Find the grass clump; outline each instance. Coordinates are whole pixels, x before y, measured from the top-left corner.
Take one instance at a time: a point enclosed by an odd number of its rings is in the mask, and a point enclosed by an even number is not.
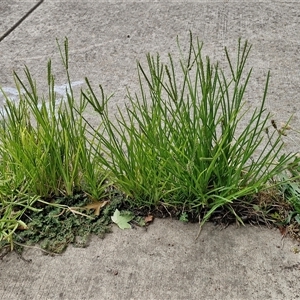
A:
[[[19,102],[12,101],[2,92],[6,99],[6,103],[1,112],[0,135],[0,174],[1,178],[0,197],[1,204],[0,217],[1,232],[0,239],[10,243],[12,248],[15,234],[18,229],[28,230],[28,217],[31,212],[41,215],[41,211],[48,214],[44,208],[49,205],[56,209],[65,209],[67,205],[64,201],[60,201],[61,207],[52,201],[58,197],[64,197],[61,199],[73,199],[73,206],[81,204],[73,197],[79,193],[82,194],[91,201],[98,201],[106,196],[106,175],[99,164],[98,156],[93,153],[98,146],[93,145],[92,137],[88,138],[85,121],[82,116],[87,104],[83,97],[76,101],[71,86],[68,68],[68,45],[66,40],[64,49],[59,46],[61,56],[66,72],[69,85],[67,92],[67,99],[58,99],[54,89],[55,81],[50,60],[48,64],[47,75],[48,93],[46,97],[40,97],[35,82],[30,73],[29,69],[25,67],[25,80],[21,79],[18,74],[14,73],[15,83],[19,93]]]
[[[175,59],[169,54],[167,63],[162,62],[159,55],[147,55],[147,68],[138,63],[138,70],[140,91],[134,94],[128,92],[128,103],[125,108],[119,108],[115,119],[108,108],[111,97],[106,96],[101,85],[99,99],[88,80],[86,90],[82,90],[78,102],[75,98],[69,75],[68,54],[68,40],[59,49],[68,80],[67,100],[57,99],[54,87],[55,82],[50,60],[47,71],[48,95],[40,97],[35,83],[27,67],[25,71],[25,81],[14,73],[16,86],[19,92],[19,102],[13,102],[6,95],[6,104],[1,112],[0,135],[0,246],[9,245],[11,250],[15,244],[40,242],[45,251],[62,252],[68,243],[87,245],[89,233],[102,234],[107,231],[112,217],[129,209],[139,216],[134,223],[144,225],[152,220],[152,214],[146,221],[140,216],[149,214],[162,207],[172,216],[176,215],[183,222],[201,217],[201,224],[210,219],[221,219],[230,212],[232,217],[240,222],[255,220],[285,226],[289,224],[300,224],[299,179],[299,158],[294,154],[284,152],[282,137],[289,124],[279,130],[265,109],[265,104],[270,76],[268,72],[260,107],[251,111],[246,108],[244,98],[251,77],[252,69],[248,70],[246,64],[251,48],[248,42],[239,41],[235,61],[230,57],[229,50],[225,48],[226,65],[223,69],[202,54],[202,44],[191,36],[186,58],[178,43],[181,58]],[[100,124],[97,128],[85,118],[86,107],[90,105],[99,114]],[[242,124],[246,114],[248,119],[247,124]],[[127,220],[123,227],[130,227]]]
[[[27,86],[15,72],[15,80],[19,93],[19,102],[13,102],[6,98],[6,105],[2,113],[2,121],[0,129],[0,151],[2,174],[14,174],[16,181],[27,183],[28,192],[43,197],[63,195],[70,196],[75,192],[84,190],[95,198],[101,196],[104,189],[102,184],[105,179],[104,174],[97,166],[97,159],[87,141],[86,130],[86,125],[81,115],[85,109],[87,102],[82,99],[76,104],[72,89],[68,92],[66,101],[60,101],[56,96],[54,89],[55,82],[50,61],[48,65],[48,97],[39,97],[35,83],[28,69],[25,70]],[[66,44],[65,56],[61,53],[66,70],[70,87],[71,85],[68,72],[68,53]]]
[[[252,199],[249,196],[259,193],[272,185],[276,176],[287,170],[288,164],[294,158],[294,154],[284,154],[282,150],[283,144],[281,137],[274,132],[268,139],[265,131],[271,116],[265,112],[265,103],[270,75],[268,74],[260,107],[252,112],[248,123],[243,129],[240,122],[245,113],[243,100],[252,70],[245,72],[246,63],[251,47],[247,42],[243,43],[239,40],[235,65],[230,57],[229,52],[225,47],[229,75],[225,75],[225,70],[202,56],[202,45],[199,41],[193,42],[191,34],[188,56],[181,55],[179,62],[175,61],[170,53],[168,63],[161,63],[159,55],[147,57],[147,69],[138,63],[140,93],[133,95],[128,93],[129,103],[124,110],[119,109],[116,121],[112,121],[107,105],[103,110],[104,96],[99,101],[89,84],[91,97],[86,98],[103,119],[104,134],[97,134],[99,143],[103,144],[105,155],[100,158],[102,163],[113,175],[113,181],[128,197],[129,202],[134,206],[156,206],[162,203],[167,206],[176,206],[184,210],[194,210],[209,209],[203,220],[204,223],[216,209],[225,205],[235,214],[232,203],[239,199]]]

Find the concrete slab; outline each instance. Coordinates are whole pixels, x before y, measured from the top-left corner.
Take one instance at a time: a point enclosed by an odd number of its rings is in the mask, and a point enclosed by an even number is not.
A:
[[[21,26],[0,43],[0,86],[13,89],[12,70],[20,72],[25,64],[30,68],[41,90],[46,88],[46,62],[52,57],[58,88],[66,83],[55,41],[55,37],[62,41],[67,35],[70,46],[70,70],[74,82],[80,82],[87,75],[94,84],[102,83],[107,92],[116,92],[112,106],[123,105],[127,86],[134,91],[138,89],[135,67],[136,59],[144,60],[146,52],[160,52],[163,60],[169,52],[177,53],[176,38],[178,34],[183,45],[187,43],[189,29],[204,42],[204,52],[219,60],[223,60],[222,48],[227,45],[232,50],[236,49],[238,37],[248,40],[254,45],[248,65],[254,66],[253,81],[249,88],[247,101],[254,107],[260,103],[265,75],[270,68],[272,75],[267,106],[278,121],[285,121],[294,113],[293,127],[300,128],[299,101],[300,4],[296,2],[275,1],[217,2],[127,2],[113,3],[90,1],[46,1],[23,22]],[[287,240],[283,250],[279,233],[265,229],[248,227],[237,229],[233,226],[221,232],[207,223],[198,242],[193,242],[199,228],[195,224],[184,225],[178,222],[167,220],[156,220],[147,232],[140,230],[121,231],[117,230],[102,241],[93,238],[88,249],[75,249],[71,247],[60,257],[42,256],[38,250],[29,249],[25,254],[25,259],[32,259],[31,263],[25,262],[13,253],[5,257],[0,263],[0,299],[213,299],[296,299],[300,297],[298,285],[299,261],[298,246]],[[298,139],[290,145],[294,151],[298,151]],[[7,10],[13,11],[10,1],[4,1]],[[7,12],[4,18],[10,18]]]
[[[280,233],[263,228],[231,226],[224,230],[207,223],[197,241],[198,224],[185,224],[167,219],[157,219],[147,230],[141,229],[121,230],[115,227],[112,234],[107,235],[103,240],[93,238],[88,248],[83,249],[70,247],[62,256],[53,257],[42,255],[39,250],[30,249],[25,252],[22,259],[13,252],[5,257],[0,265],[0,299],[36,300],[41,299],[70,299],[74,300],[93,299],[203,299],[298,299],[300,296],[298,284],[298,276],[300,268],[299,255],[293,252],[300,247],[287,240],[282,244]]]
[[[1,36],[15,23],[32,7],[32,4],[27,2],[27,3],[22,2],[24,3],[9,1],[5,1],[1,3],[0,14],[1,15],[0,22],[0,36]]]
[[[62,41],[66,35],[69,39],[71,73],[74,81],[80,81],[87,75],[93,83],[101,83],[108,92],[116,92],[115,103],[123,103],[126,86],[137,89],[135,63],[137,59],[144,59],[147,52],[160,52],[163,58],[170,52],[178,53],[175,36],[179,35],[183,45],[188,41],[188,31],[192,30],[205,44],[205,52],[214,58],[224,60],[223,47],[227,46],[234,52],[239,36],[253,44],[253,49],[249,62],[249,66],[254,66],[253,85],[249,87],[249,101],[256,106],[261,100],[262,88],[267,71],[271,69],[272,77],[267,105],[271,112],[278,116],[284,103],[287,114],[295,113],[295,121],[300,119],[297,110],[298,96],[300,91],[299,76],[300,61],[298,55],[299,43],[297,38],[300,34],[298,13],[300,4],[287,2],[282,3],[247,2],[240,6],[230,2],[182,3],[120,3],[74,2],[64,2],[46,1],[4,42],[0,44],[0,51],[5,59],[1,62],[0,81],[1,86],[12,86],[12,69],[20,72],[24,64],[28,65],[35,76],[39,85],[45,85],[46,71],[46,62],[51,56],[57,77],[57,85],[65,84],[65,78],[58,54],[55,37]]]
[[[19,1],[2,1],[0,8],[0,41],[4,39],[10,32],[10,30],[13,30],[20,26],[23,20],[24,19],[38,6],[43,2],[41,1],[38,2],[34,1],[29,2]]]

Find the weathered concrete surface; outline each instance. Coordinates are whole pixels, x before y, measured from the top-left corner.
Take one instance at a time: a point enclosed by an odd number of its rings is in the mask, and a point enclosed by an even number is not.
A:
[[[280,233],[263,228],[230,226],[223,231],[209,223],[204,228],[199,238],[195,240],[199,228],[197,224],[183,224],[177,221],[157,219],[146,231],[143,229],[123,231],[117,228],[103,240],[93,238],[89,247],[84,249],[69,247],[62,256],[51,257],[42,255],[39,250],[27,250],[23,257],[32,262],[26,262],[15,254],[7,255],[0,264],[0,299],[79,299],[202,299],[298,299],[300,295],[298,282],[300,269],[299,255],[292,252],[298,247],[286,239],[283,248]]]
[[[0,36],[1,38],[4,34],[6,32],[16,23],[33,7],[35,3],[34,2],[30,2],[10,1],[1,1],[0,8]]]
[[[29,67],[41,91],[46,90],[46,62],[52,57],[58,87],[62,87],[66,80],[59,58],[55,38],[62,42],[65,36],[69,37],[70,53],[70,72],[74,82],[81,82],[87,75],[93,84],[101,83],[108,93],[115,92],[113,106],[124,105],[126,86],[135,92],[138,88],[135,64],[137,59],[144,61],[146,52],[160,52],[163,60],[168,52],[177,53],[176,38],[178,34],[184,48],[190,30],[204,42],[204,52],[221,61],[225,59],[222,50],[225,45],[234,53],[239,36],[253,44],[249,65],[254,67],[253,78],[246,99],[253,108],[260,104],[265,76],[270,68],[272,76],[267,101],[267,107],[277,121],[285,121],[294,113],[292,124],[295,128],[300,128],[299,110],[300,78],[300,6],[298,2],[275,1],[218,2],[214,1],[153,3],[132,2],[110,3],[91,1],[49,1],[45,2],[12,33],[0,43],[0,85],[13,95],[14,82],[11,75],[13,70],[20,72],[25,64]],[[93,239],[88,249],[75,249],[70,247],[64,255],[59,257],[42,256],[38,250],[28,250],[24,256],[33,262],[27,263],[12,253],[0,261],[0,299],[209,299],[299,299],[299,254],[295,254],[292,242],[286,240],[283,250],[280,233],[254,227],[238,228],[233,227],[220,231],[207,224],[196,243],[197,225],[184,225],[176,221],[156,220],[147,232],[140,230],[116,231],[102,240]],[[6,30],[18,9],[29,8],[37,2],[28,2],[1,0],[0,9],[1,31]],[[299,140],[294,138],[288,147],[294,151],[298,151]]]

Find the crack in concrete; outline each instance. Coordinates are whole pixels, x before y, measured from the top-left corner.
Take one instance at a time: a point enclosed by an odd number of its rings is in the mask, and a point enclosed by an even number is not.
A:
[[[5,38],[19,26],[30,14],[44,2],[44,0],[40,0],[37,4],[30,9],[24,16],[20,19],[9,29],[0,37],[0,42]]]

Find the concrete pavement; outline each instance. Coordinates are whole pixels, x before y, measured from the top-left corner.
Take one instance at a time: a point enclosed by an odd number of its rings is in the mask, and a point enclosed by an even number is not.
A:
[[[278,121],[286,121],[293,113],[292,127],[300,128],[299,110],[300,78],[300,3],[281,1],[249,1],[245,2],[227,1],[138,2],[69,1],[65,2],[46,0],[0,43],[0,84],[12,98],[15,92],[12,71],[21,72],[25,63],[29,67],[41,91],[46,90],[46,62],[51,57],[58,90],[66,83],[55,40],[63,41],[68,36],[70,48],[70,73],[78,88],[86,75],[95,84],[101,83],[107,93],[115,92],[112,107],[124,105],[126,89],[137,90],[136,59],[144,61],[146,52],[159,52],[164,60],[168,52],[177,53],[176,36],[180,37],[183,46],[187,41],[189,29],[204,42],[204,50],[210,57],[221,61],[224,57],[222,50],[225,45],[234,52],[239,37],[249,40],[253,47],[248,64],[254,67],[253,76],[247,95],[247,102],[253,107],[259,105],[266,73],[270,69],[272,75],[266,107]],[[117,228],[103,240],[92,238],[90,246],[84,249],[69,247],[63,255],[54,257],[46,256],[36,249],[27,249],[24,254],[25,261],[12,252],[0,261],[0,299],[146,299],[300,299],[299,276],[300,269],[299,244],[287,239],[283,242],[278,231],[265,228],[229,226],[225,231],[206,223],[199,239],[195,241],[198,230],[198,224],[183,224],[177,221],[156,219],[146,232],[142,229],[122,231]],[[0,0],[0,37],[35,5],[35,1],[28,2]],[[288,148],[298,151],[299,140],[287,140]],[[91,119],[96,117],[90,112]]]

